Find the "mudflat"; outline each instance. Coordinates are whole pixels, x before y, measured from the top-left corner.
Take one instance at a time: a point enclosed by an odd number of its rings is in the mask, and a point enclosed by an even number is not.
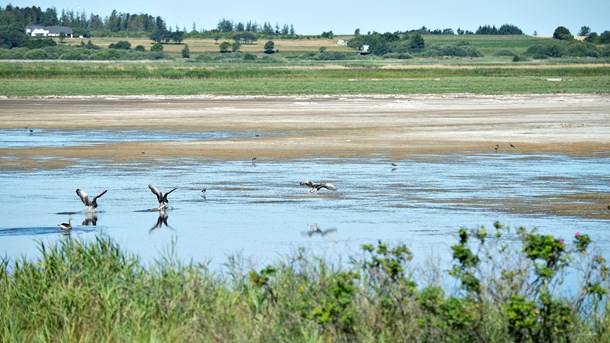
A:
[[[495,95],[454,94],[450,95],[382,95],[254,97],[250,96],[201,96],[161,97],[157,96],[0,98],[0,129],[24,129],[24,133],[41,129],[141,130],[154,136],[158,130],[182,132],[212,131],[247,132],[239,138],[186,141],[125,141],[94,145],[46,147],[0,148],[0,169],[61,168],[83,159],[106,163],[128,162],[155,163],[163,159],[183,158],[232,160],[310,158],[330,157],[347,158],[436,159],[449,154],[511,153],[526,154],[563,154],[577,156],[610,157],[610,98],[609,94]],[[541,212],[607,219],[606,204],[610,203],[610,194],[575,194],[567,198],[561,195],[556,199],[529,199],[509,206],[511,212]]]
[[[288,96],[284,97],[208,96],[162,97],[157,96],[5,98],[0,99],[0,128],[65,129],[126,129],[149,130],[202,131],[224,130],[256,133],[249,139],[223,139],[203,141],[126,142],[89,146],[0,149],[0,156],[13,156],[0,162],[3,166],[24,167],[43,156],[55,158],[36,164],[40,167],[63,164],[62,159],[91,158],[112,162],[156,158],[182,158],[242,159],[257,156],[268,158],[357,157],[385,156],[395,158],[426,154],[498,152],[513,152],[537,154],[564,154],[582,156],[610,156],[610,98],[609,94],[547,95],[486,95],[454,94],[450,95],[340,96]]]

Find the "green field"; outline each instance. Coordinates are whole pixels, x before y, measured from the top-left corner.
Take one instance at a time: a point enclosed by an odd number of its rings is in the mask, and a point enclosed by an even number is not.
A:
[[[558,44],[566,47],[569,43],[546,38],[528,36],[446,35],[425,35],[426,47],[459,46],[470,46],[481,52],[483,57],[424,57],[415,55],[407,59],[385,58],[374,56],[359,56],[353,49],[337,44],[339,39],[348,40],[349,36],[337,37],[330,39],[293,39],[277,40],[275,47],[281,52],[271,55],[262,54],[262,40],[254,44],[242,45],[240,54],[219,54],[217,42],[211,39],[190,39],[184,42],[189,45],[191,59],[182,59],[179,54],[184,44],[169,44],[164,46],[166,59],[127,61],[75,61],[55,60],[33,61],[0,60],[0,96],[93,95],[186,95],[209,94],[236,95],[349,94],[473,93],[492,94],[523,93],[610,93],[610,60],[606,57],[569,57],[536,59],[525,57],[518,62],[512,62],[514,55],[523,55],[529,47],[542,44]],[[94,38],[92,43],[107,50],[107,45],[127,39],[133,46],[142,45],[149,49],[152,43],[144,38]],[[321,46],[331,53],[342,54],[342,59],[324,60],[320,50]],[[81,45],[80,38],[66,41],[72,50]],[[254,55],[254,61],[246,61],[243,57],[247,53]]]
[[[610,91],[610,65],[595,65],[490,66],[486,65],[389,65],[383,66],[363,65],[343,66],[334,64],[300,65],[284,65],[253,63],[225,64],[198,64],[183,62],[45,62],[0,62],[0,96],[89,95],[191,95],[202,94],[243,95],[340,94],[480,93],[485,94],[526,93],[589,93]]]

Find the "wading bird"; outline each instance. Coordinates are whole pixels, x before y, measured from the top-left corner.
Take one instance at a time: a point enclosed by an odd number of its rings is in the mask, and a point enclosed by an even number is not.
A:
[[[149,189],[151,190],[153,194],[155,194],[159,203],[158,208],[159,211],[163,211],[163,210],[167,209],[167,203],[169,202],[167,198],[168,195],[177,189],[178,188],[173,188],[173,189],[164,194],[158,189],[152,185],[148,185]]]
[[[334,191],[337,190],[337,187],[330,183],[321,183],[317,184],[309,180],[301,182],[300,183],[301,186],[306,186],[310,187],[310,193],[315,193],[321,189],[324,188]]]
[[[88,211],[95,211],[98,205],[97,203],[97,199],[104,195],[107,191],[107,190],[104,191],[96,196],[90,201],[87,193],[81,190],[82,189],[78,189],[77,188],[76,193],[80,198],[83,203],[87,206],[88,206]]]
[[[59,224],[58,225],[62,231],[66,231],[68,232],[72,230],[72,226],[71,223],[72,217],[69,217],[68,221],[67,223],[63,223]]]

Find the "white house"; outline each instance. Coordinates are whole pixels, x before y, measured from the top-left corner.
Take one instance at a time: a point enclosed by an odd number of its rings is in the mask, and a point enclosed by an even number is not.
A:
[[[26,34],[27,34],[33,37],[59,37],[61,33],[64,33],[67,38],[73,38],[73,32],[71,27],[61,26],[46,26],[32,25],[26,27]]]

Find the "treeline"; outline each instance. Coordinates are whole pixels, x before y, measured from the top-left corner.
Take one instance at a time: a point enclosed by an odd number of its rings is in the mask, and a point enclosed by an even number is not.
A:
[[[88,15],[84,12],[69,10],[63,10],[59,14],[55,8],[49,8],[43,11],[40,7],[35,6],[21,8],[8,4],[5,8],[0,7],[0,26],[13,26],[23,28],[30,25],[52,26],[56,25],[72,27],[74,36],[90,37],[95,36],[124,36],[128,34],[139,33],[145,36],[152,35],[151,39],[158,42],[167,42],[172,41],[179,42],[186,37],[197,38],[208,37],[217,33],[223,34],[227,33],[250,32],[269,36],[273,35],[292,36],[296,35],[293,24],[285,24],[281,26],[277,23],[273,25],[266,21],[263,25],[251,21],[235,23],[227,19],[222,19],[214,29],[197,31],[194,23],[190,32],[185,28],[177,28],[168,27],[164,19],[159,16],[153,16],[145,13],[137,14],[123,13],[113,10],[110,15],[105,17],[95,14]],[[177,35],[171,33],[181,32]]]

